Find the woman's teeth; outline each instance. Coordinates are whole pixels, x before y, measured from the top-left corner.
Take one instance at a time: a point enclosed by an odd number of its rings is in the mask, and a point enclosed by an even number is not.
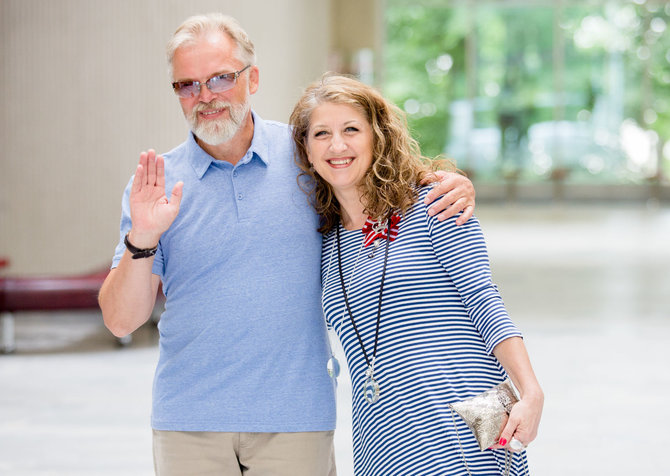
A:
[[[330,159],[329,162],[330,163],[333,165],[345,165],[350,163],[354,159],[349,158],[347,159]]]

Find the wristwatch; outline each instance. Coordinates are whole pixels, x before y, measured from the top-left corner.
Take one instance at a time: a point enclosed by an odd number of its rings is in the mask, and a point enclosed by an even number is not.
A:
[[[124,238],[124,243],[129,252],[132,254],[132,259],[136,259],[145,258],[151,257],[155,255],[157,251],[157,244],[155,247],[148,249],[140,249],[131,244],[128,239],[128,232]]]

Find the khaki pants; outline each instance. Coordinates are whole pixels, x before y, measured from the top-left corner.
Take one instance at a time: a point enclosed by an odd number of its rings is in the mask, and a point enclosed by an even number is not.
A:
[[[332,476],[336,475],[333,440],[334,432],[260,433],[192,432],[159,431],[153,430],[154,467],[157,476]]]

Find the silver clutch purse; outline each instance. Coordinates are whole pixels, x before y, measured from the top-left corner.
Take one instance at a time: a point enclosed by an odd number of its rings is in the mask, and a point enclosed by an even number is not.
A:
[[[458,413],[473,433],[479,445],[481,452],[498,443],[500,435],[506,423],[513,405],[519,400],[511,382],[508,378],[502,383],[483,393],[463,401],[454,403],[449,405],[452,411],[452,417],[454,412]]]

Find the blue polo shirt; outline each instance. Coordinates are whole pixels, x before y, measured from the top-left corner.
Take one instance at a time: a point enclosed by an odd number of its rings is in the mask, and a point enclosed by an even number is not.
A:
[[[155,430],[253,432],[285,432],[334,430],[335,424],[335,386],[325,370],[330,351],[320,304],[320,267],[321,235],[315,231],[319,220],[296,182],[298,170],[293,161],[293,146],[288,125],[264,120],[253,113],[255,127],[251,147],[237,165],[215,160],[198,146],[191,133],[187,141],[165,155],[167,195],[178,180],[184,181],[183,196],[178,218],[162,236],[152,271],[161,277],[167,305],[158,325],[160,354],[154,380],[152,425]],[[129,184],[124,195],[120,237],[130,229]],[[116,267],[125,249],[120,240],[112,265]]]

